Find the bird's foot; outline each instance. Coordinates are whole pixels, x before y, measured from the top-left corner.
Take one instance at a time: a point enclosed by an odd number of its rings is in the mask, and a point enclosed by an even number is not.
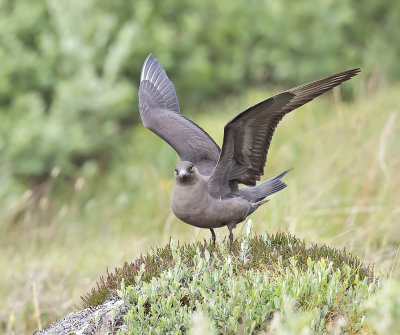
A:
[[[229,252],[231,252],[232,245],[233,241],[233,235],[232,230],[230,230],[229,239]]]
[[[213,228],[210,228],[211,233],[213,242],[213,248],[215,248],[216,238],[215,232],[214,232]]]

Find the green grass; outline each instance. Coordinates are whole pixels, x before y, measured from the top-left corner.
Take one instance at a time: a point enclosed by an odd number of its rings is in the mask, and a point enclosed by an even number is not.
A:
[[[91,289],[107,267],[111,269],[133,259],[151,248],[166,244],[171,236],[182,243],[209,240],[209,231],[193,228],[174,218],[169,207],[169,199],[173,181],[173,166],[178,160],[176,154],[161,140],[139,125],[118,152],[118,160],[105,172],[90,165],[85,166],[79,179],[72,181],[61,180],[55,168],[53,180],[31,191],[22,189],[1,199],[0,228],[0,268],[3,274],[0,279],[0,333],[28,333],[66,314],[82,304],[80,297]],[[399,210],[400,158],[400,118],[398,106],[399,87],[394,86],[367,95],[360,86],[356,101],[348,104],[332,100],[329,95],[319,99],[287,116],[279,127],[273,139],[265,172],[266,179],[288,168],[296,168],[284,178],[289,187],[276,195],[252,216],[256,232],[288,232],[308,241],[321,243],[337,248],[345,247],[350,252],[397,278],[400,274],[398,250],[400,242]],[[266,90],[257,90],[216,103],[207,103],[191,108],[194,118],[221,144],[223,124],[240,110],[270,95]],[[217,232],[217,243],[221,243],[228,230],[220,228]],[[240,224],[234,232],[236,237],[243,235]]]

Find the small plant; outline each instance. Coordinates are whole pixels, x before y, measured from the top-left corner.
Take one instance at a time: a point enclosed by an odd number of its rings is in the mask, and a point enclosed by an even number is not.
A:
[[[129,303],[131,308],[125,317],[125,328],[119,331],[119,335],[144,334],[150,329],[155,334],[181,334],[189,331],[194,334],[199,333],[197,329],[205,326],[193,322],[198,316],[193,316],[193,311],[202,311],[203,318],[207,320],[206,331],[210,333],[228,334],[245,333],[256,333],[262,331],[270,331],[277,334],[290,334],[308,331],[318,334],[326,332],[328,325],[335,323],[335,316],[342,315],[346,320],[343,330],[353,334],[365,326],[365,313],[361,306],[361,301],[365,300],[374,289],[375,285],[366,277],[360,281],[358,274],[354,278],[354,272],[349,265],[343,264],[341,268],[333,268],[333,261],[326,262],[323,258],[318,261],[312,261],[309,257],[305,269],[301,271],[295,256],[290,256],[286,266],[276,264],[272,272],[261,267],[251,268],[239,267],[243,263],[241,257],[233,257],[227,253],[223,255],[215,253],[205,257],[198,247],[190,265],[180,256],[179,249],[172,250],[175,265],[147,281],[140,281],[129,288]]]
[[[360,260],[344,250],[339,250],[323,245],[312,244],[307,247],[305,242],[292,235],[279,232],[275,234],[264,234],[260,236],[247,236],[245,244],[235,240],[232,247],[231,260],[235,267],[235,274],[252,269],[275,272],[280,268],[285,269],[295,260],[297,271],[307,271],[311,264],[323,259],[326,264],[332,263],[332,269],[340,269],[344,276],[344,271],[350,271],[349,275],[352,282],[366,279],[371,283],[374,279],[374,273],[372,268],[363,264]],[[122,280],[126,287],[137,285],[139,281],[150,282],[153,277],[158,277],[161,273],[174,267],[177,259],[188,267],[194,266],[194,257],[199,253],[203,259],[207,253],[212,254],[207,262],[213,267],[215,260],[224,258],[227,252],[226,243],[220,243],[218,248],[214,249],[209,241],[198,242],[188,245],[176,246],[172,241],[164,247],[156,249],[144,256],[141,256],[131,263],[126,263],[121,267],[115,269],[113,273],[107,273],[106,277],[101,277],[94,289],[82,298],[84,307],[95,306],[104,302],[108,297],[117,294],[117,290],[121,290]],[[243,261],[244,251],[246,255],[246,262]]]
[[[247,229],[247,235],[240,241],[235,241],[229,254],[226,243],[219,243],[215,249],[208,240],[182,246],[172,241],[163,248],[158,249],[129,263],[100,279],[95,289],[83,298],[85,306],[98,305],[116,293],[129,309],[125,317],[124,327],[118,330],[118,334],[142,334],[150,330],[155,334],[173,333],[178,334],[190,333],[225,334],[269,332],[273,334],[313,333],[318,334],[337,329],[353,334],[366,328],[366,310],[363,303],[376,289],[376,276],[372,269],[345,251],[317,245],[306,246],[305,242],[291,235],[280,233],[272,235],[251,236],[252,224],[250,220]],[[206,326],[198,320],[207,320]]]

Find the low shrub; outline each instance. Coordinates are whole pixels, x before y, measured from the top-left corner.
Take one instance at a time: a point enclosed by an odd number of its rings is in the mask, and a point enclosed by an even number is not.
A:
[[[172,241],[167,245],[124,265],[100,280],[95,289],[83,298],[85,306],[98,305],[113,295],[119,295],[130,309],[125,318],[125,325],[119,330],[119,334],[140,334],[145,333],[160,334],[179,334],[189,332],[196,334],[227,334],[269,332],[275,334],[322,333],[339,327],[352,335],[367,327],[365,320],[366,313],[362,303],[376,290],[377,279],[372,269],[345,251],[314,244],[307,247],[305,242],[291,235],[277,234],[248,237],[233,243],[232,253],[228,253],[226,243],[220,243],[214,248],[206,241],[180,246]]]

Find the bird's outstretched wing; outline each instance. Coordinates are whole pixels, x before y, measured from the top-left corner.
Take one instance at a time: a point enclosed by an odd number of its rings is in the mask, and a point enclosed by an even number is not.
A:
[[[217,164],[209,180],[209,193],[215,197],[225,197],[237,189],[237,183],[254,186],[263,174],[267,154],[274,131],[284,115],[312,100],[318,96],[358,74],[361,69],[353,69],[305,84],[276,95],[251,107],[239,114],[225,125],[222,150]]]
[[[150,54],[146,59],[142,68],[139,91],[139,108],[142,121],[145,126],[166,141],[178,154],[181,160],[185,160],[194,163],[201,174],[206,175],[210,175],[214,168],[218,160],[220,152],[220,148],[207,133],[193,122],[185,117],[180,113],[178,101],[174,87],[159,62]]]

